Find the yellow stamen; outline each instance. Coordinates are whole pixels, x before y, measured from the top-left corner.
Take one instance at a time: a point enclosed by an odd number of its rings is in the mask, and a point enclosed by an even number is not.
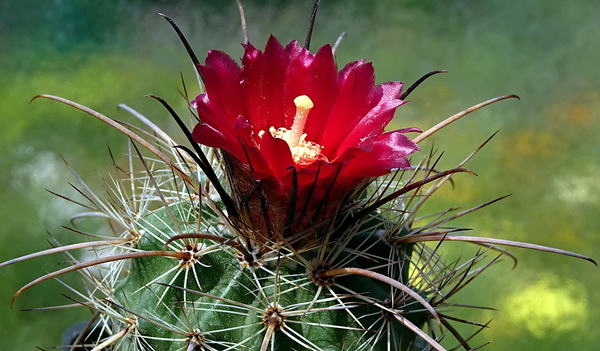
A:
[[[273,137],[283,139],[289,145],[295,164],[309,164],[318,160],[326,160],[325,156],[321,154],[322,146],[316,143],[310,141],[306,141],[307,134],[303,132],[306,121],[310,110],[314,105],[310,98],[304,94],[294,99],[296,107],[296,113],[291,129],[270,127],[269,131]],[[265,132],[261,130],[257,135],[262,138]]]

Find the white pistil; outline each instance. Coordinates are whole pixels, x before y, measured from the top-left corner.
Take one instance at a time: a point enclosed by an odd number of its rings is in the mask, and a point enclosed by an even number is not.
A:
[[[289,139],[286,140],[290,148],[295,148],[299,144],[310,109],[312,109],[314,105],[310,98],[304,94],[293,99],[296,106],[296,113],[293,124],[290,131]]]

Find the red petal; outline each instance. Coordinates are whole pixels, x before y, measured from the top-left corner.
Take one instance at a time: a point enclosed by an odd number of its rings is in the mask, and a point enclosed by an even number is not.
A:
[[[339,150],[343,151],[345,149],[351,147],[357,147],[369,151],[371,145],[383,132],[393,118],[397,107],[405,103],[406,102],[396,99],[386,99],[385,95],[381,100],[372,110],[368,112],[352,131],[347,135],[345,140],[339,145]]]
[[[233,140],[234,133],[231,129],[232,124],[237,119],[230,119],[229,121],[225,118],[219,118],[219,110],[215,111],[215,107],[211,102],[206,94],[201,94],[191,103],[198,111],[201,123],[205,123],[216,129],[226,137],[231,140]]]
[[[260,146],[260,151],[264,157],[273,175],[279,179],[284,178],[287,173],[289,173],[289,167],[295,165],[292,156],[291,151],[288,145],[284,140],[274,137],[268,132],[263,135]]]
[[[338,149],[348,135],[368,112],[377,104],[382,94],[382,89],[377,89],[374,85],[374,71],[371,64],[363,64],[359,62],[348,65],[340,74],[339,83],[340,89],[337,98],[328,118],[325,122],[320,134],[315,141],[324,147],[324,154],[330,159],[334,159],[338,153]]]
[[[359,178],[380,176],[388,173],[394,169],[407,169],[411,167],[410,163],[406,157],[407,156],[419,150],[418,146],[409,138],[400,131],[394,131],[382,135],[373,144],[371,152],[360,150],[354,152],[354,157],[343,170],[342,176],[352,178]]]
[[[284,110],[285,102],[283,97],[284,95],[285,73],[289,64],[288,58],[285,56],[285,52],[283,47],[273,35],[268,40],[264,53],[268,86],[267,94],[268,98],[266,100],[269,112],[267,118],[264,130],[268,130],[272,125],[277,128],[284,126]]]
[[[228,126],[232,126],[239,115],[246,116],[245,107],[241,98],[241,88],[240,84],[241,76],[241,70],[235,61],[225,53],[218,51],[209,51],[205,66],[200,65],[199,69],[205,84],[206,90],[206,94],[209,98],[208,103],[215,112],[213,116],[224,122]],[[214,126],[215,120],[202,120]]]
[[[245,45],[245,53],[242,59],[242,80],[243,98],[248,112],[248,116],[256,132],[263,130],[267,130],[272,126],[279,127],[283,126],[283,92],[285,77],[285,71],[287,68],[287,59],[284,53],[284,49],[274,36],[270,36],[264,54],[249,44]]]
[[[251,171],[251,174],[254,179],[259,180],[267,178],[272,180],[274,177],[273,173],[270,168],[263,154],[258,148],[244,143],[240,139],[240,142],[243,146],[243,157],[237,159],[241,162],[248,165]]]
[[[396,99],[401,90],[402,83],[398,82],[391,82],[379,85],[382,90],[382,96],[375,107],[363,116],[359,123],[355,126],[353,130],[347,134],[345,138],[338,147],[339,152],[351,147],[357,147],[369,151],[372,143],[383,133],[385,128],[394,117],[395,109],[406,102]]]
[[[193,139],[198,143],[211,147],[218,148],[226,151],[239,158],[244,153],[238,141],[235,137],[225,135],[220,131],[205,123],[199,123],[193,128],[192,135]]]
[[[337,70],[330,45],[324,46],[314,55],[305,49],[300,47],[297,42],[292,42],[286,48],[286,53],[290,55],[290,60],[288,68],[286,72],[285,91],[283,96],[285,109],[285,126],[289,128],[292,125],[296,110],[293,100],[300,95],[307,95],[314,102],[314,107],[310,112],[305,131],[308,135],[308,141],[321,127],[323,118],[327,118],[328,115],[337,93]]]

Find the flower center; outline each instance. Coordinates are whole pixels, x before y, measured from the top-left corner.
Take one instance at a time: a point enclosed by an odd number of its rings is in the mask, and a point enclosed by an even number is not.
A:
[[[296,106],[296,114],[291,129],[270,127],[269,131],[273,137],[283,139],[289,145],[293,159],[296,164],[309,164],[318,160],[327,159],[321,154],[322,146],[316,143],[310,141],[306,141],[307,134],[303,132],[304,128],[309,112],[314,105],[310,98],[304,94],[293,99]],[[263,135],[265,131],[260,131],[259,136]]]

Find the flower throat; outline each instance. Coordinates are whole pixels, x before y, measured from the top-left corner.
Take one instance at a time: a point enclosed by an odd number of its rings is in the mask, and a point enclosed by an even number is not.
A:
[[[289,145],[292,157],[295,164],[306,165],[314,162],[318,160],[327,160],[325,156],[321,154],[322,146],[316,143],[310,141],[306,141],[307,134],[303,132],[304,128],[309,112],[314,106],[312,101],[307,95],[300,95],[293,100],[296,107],[296,114],[291,129],[270,127],[269,131],[273,137],[283,139]],[[263,136],[266,131],[259,131],[259,137]]]

